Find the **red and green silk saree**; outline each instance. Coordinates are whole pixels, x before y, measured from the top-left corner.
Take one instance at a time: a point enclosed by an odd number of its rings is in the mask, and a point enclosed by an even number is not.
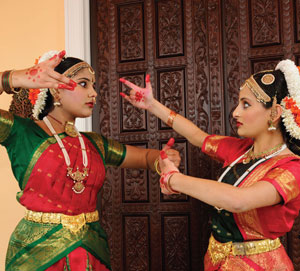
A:
[[[97,196],[103,184],[105,177],[105,165],[117,166],[121,164],[126,154],[126,147],[113,140],[109,140],[95,133],[82,133],[87,150],[89,175],[84,184],[86,189],[79,195],[72,191],[73,181],[67,175],[65,160],[61,150],[53,136],[49,136],[33,121],[15,116],[0,109],[0,142],[7,150],[14,175],[18,182],[21,190],[17,197],[20,203],[29,210],[50,213],[61,213],[67,215],[75,215],[96,211]],[[72,233],[60,224],[38,223],[22,219],[11,236],[6,259],[6,271],[17,270],[27,271],[38,270],[58,271],[69,270],[75,271],[88,270],[111,270],[109,250],[106,235],[99,222],[88,223],[76,234]],[[72,138],[63,133],[60,136],[71,160],[71,167],[82,169],[82,154],[78,138]]]

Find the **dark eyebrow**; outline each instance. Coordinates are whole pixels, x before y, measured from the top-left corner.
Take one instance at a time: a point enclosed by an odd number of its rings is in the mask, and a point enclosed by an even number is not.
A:
[[[251,101],[251,99],[245,97],[243,97],[239,99],[241,100],[239,101]]]
[[[83,80],[83,79],[87,81],[92,81],[88,78],[82,77],[84,78],[79,78],[76,80]]]

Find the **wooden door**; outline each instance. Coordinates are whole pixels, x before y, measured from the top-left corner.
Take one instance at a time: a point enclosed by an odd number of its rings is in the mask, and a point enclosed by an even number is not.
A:
[[[175,148],[179,150],[182,156],[181,171],[190,175],[213,179],[217,177],[220,166],[203,155],[199,149],[193,147],[184,139],[155,117],[135,108],[120,98],[119,91],[129,91],[117,81],[123,76],[139,85],[144,85],[145,74],[150,74],[155,96],[164,104],[184,116],[209,133],[235,135],[234,125],[231,114],[237,102],[239,87],[243,81],[252,73],[262,69],[273,68],[280,59],[291,58],[300,64],[300,0],[161,0],[91,0],[92,64],[97,74],[98,106],[93,116],[93,129],[98,132],[127,144],[148,148],[161,148],[172,135],[176,141]],[[210,208],[198,201],[184,195],[166,196],[160,193],[157,173],[140,170],[122,170],[110,168],[107,173],[107,179],[99,199],[102,224],[108,232],[113,270],[139,271],[150,270],[203,270],[203,259],[210,230],[209,218]],[[296,270],[300,270],[300,249],[298,239],[300,228],[300,222],[297,221],[292,232],[282,239],[295,265]]]

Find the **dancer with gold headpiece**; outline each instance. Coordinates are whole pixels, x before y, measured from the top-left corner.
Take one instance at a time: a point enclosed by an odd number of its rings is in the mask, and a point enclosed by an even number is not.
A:
[[[237,133],[244,139],[225,136],[210,135],[198,128],[193,123],[159,103],[153,96],[149,76],[146,79],[146,88],[141,88],[122,78],[121,81],[131,88],[130,95],[120,93],[124,98],[135,106],[146,109],[166,123],[195,146],[202,148],[203,152],[223,163],[225,169],[217,182],[207,179],[191,177],[180,173],[178,169],[166,156],[164,151],[161,152],[161,158],[159,163],[162,173],[160,181],[162,192],[167,194],[178,193],[183,193],[200,200],[215,207],[212,222],[212,233],[205,259],[205,270],[294,270],[292,263],[280,242],[279,237],[290,231],[299,212],[300,206],[300,133],[300,69],[290,60],[282,60],[277,66],[275,70],[260,72],[251,76],[240,88],[239,102],[233,113],[237,123]]]
[[[19,184],[21,190],[18,194],[18,200],[27,209],[25,217],[17,226],[11,237],[6,258],[6,271],[19,270],[25,271],[40,270],[54,271],[111,270],[109,250],[106,235],[99,222],[99,215],[96,208],[97,196],[104,182],[106,166],[114,166],[130,168],[141,168],[155,170],[154,162],[159,156],[159,150],[137,148],[132,146],[125,145],[92,132],[80,133],[73,124],[78,116],[82,118],[91,116],[97,95],[95,88],[95,73],[92,67],[86,62],[76,58],[64,56],[65,52],[58,52],[52,51],[43,55],[35,66],[27,70],[7,71],[0,73],[1,82],[0,87],[0,94],[4,91],[9,94],[15,93],[17,96],[25,93],[29,98],[32,108],[32,119],[20,117],[11,112],[0,110],[0,142],[7,150],[11,163],[13,172]],[[170,159],[179,165],[180,159],[178,152],[169,148],[171,144],[167,144],[166,149]],[[18,107],[17,103],[18,99],[14,100],[11,111]]]

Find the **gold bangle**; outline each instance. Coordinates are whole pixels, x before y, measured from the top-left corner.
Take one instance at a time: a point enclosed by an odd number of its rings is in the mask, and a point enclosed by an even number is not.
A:
[[[171,127],[173,127],[173,123],[175,118],[177,114],[177,113],[171,110],[169,116],[168,115],[167,125]]]
[[[161,172],[159,168],[159,158],[157,158],[154,163],[154,166],[156,171],[160,176],[161,174]]]

